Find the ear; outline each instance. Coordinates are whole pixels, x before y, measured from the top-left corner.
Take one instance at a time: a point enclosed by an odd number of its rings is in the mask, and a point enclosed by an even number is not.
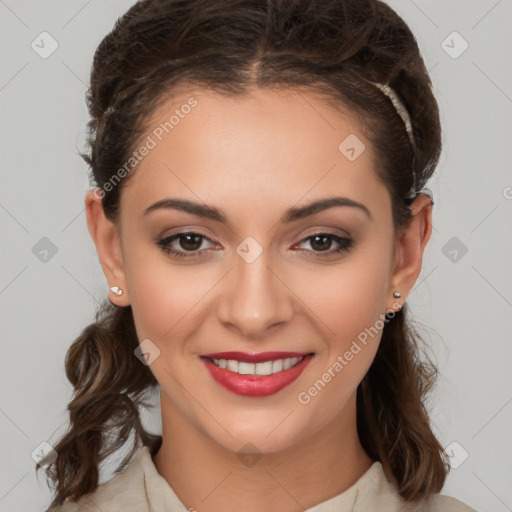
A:
[[[423,254],[432,232],[432,200],[424,194],[420,194],[410,206],[412,214],[410,221],[397,233],[394,271],[390,280],[390,286],[388,296],[392,305],[386,309],[395,311],[401,307],[416,282],[421,270]],[[395,290],[401,294],[401,298],[392,297]]]
[[[92,190],[86,194],[85,202],[88,230],[94,242],[99,259],[105,276],[108,283],[109,291],[109,298],[111,302],[119,306],[125,306],[129,305],[129,298],[127,288],[123,263],[121,246],[118,228],[113,222],[106,217],[104,211],[100,197],[96,194],[96,190]],[[122,295],[118,295],[112,292],[110,288],[116,286],[123,291]]]

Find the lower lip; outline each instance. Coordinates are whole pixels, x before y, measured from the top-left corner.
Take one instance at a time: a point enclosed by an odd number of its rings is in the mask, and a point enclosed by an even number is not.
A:
[[[260,396],[268,396],[276,393],[296,380],[301,374],[309,363],[313,356],[312,354],[306,356],[298,363],[294,366],[288,369],[271,375],[263,376],[238,374],[227,369],[218,367],[208,359],[200,358],[214,380],[228,390],[238,395],[255,397]]]

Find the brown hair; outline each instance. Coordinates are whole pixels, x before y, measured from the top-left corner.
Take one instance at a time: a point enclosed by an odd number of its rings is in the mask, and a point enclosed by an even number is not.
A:
[[[415,38],[406,24],[387,4],[377,0],[142,0],[133,5],[102,41],[95,54],[87,100],[90,114],[88,152],[82,155],[91,168],[94,184],[103,190],[102,203],[108,219],[117,220],[121,188],[129,175],[117,186],[104,187],[129,158],[147,127],[152,111],[181,87],[194,86],[233,96],[246,93],[252,88],[304,88],[323,95],[332,105],[345,106],[359,118],[376,154],[375,170],[390,192],[395,230],[405,226],[411,217],[409,192],[414,173],[419,191],[432,175],[440,157],[442,145],[438,106]],[[65,359],[66,374],[75,391],[68,406],[70,429],[54,447],[59,456],[45,473],[56,485],[52,507],[94,491],[98,487],[99,463],[122,446],[135,431],[134,445],[115,472],[122,472],[137,449],[138,441],[153,446],[161,438],[145,431],[138,416],[144,394],[158,385],[151,371],[133,355],[138,343],[131,307],[117,307],[106,301],[96,318],[72,344]],[[407,305],[386,322],[375,360],[357,389],[357,425],[362,445],[372,459],[381,461],[396,482],[400,496],[414,502],[442,489],[449,469],[442,448],[431,429],[425,400],[436,379],[437,369],[407,318]],[[402,121],[390,101],[373,83],[389,84],[409,111],[414,135],[414,150]]]

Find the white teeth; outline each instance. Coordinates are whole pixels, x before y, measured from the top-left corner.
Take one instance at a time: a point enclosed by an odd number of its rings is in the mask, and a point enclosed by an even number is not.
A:
[[[283,371],[295,365],[304,358],[302,357],[296,357],[258,363],[254,363],[240,362],[235,360],[217,359],[213,359],[215,365],[243,375],[269,375]]]
[[[295,362],[292,363],[291,361],[293,360],[289,359],[285,359],[283,363],[283,370],[285,370],[291,367]]]
[[[272,362],[272,373],[275,373],[283,370],[283,360],[276,360]]]
[[[254,363],[240,362],[238,364],[238,373],[240,374],[247,375],[251,375],[255,374],[255,365]]]
[[[255,364],[255,373],[259,375],[269,375],[273,373],[273,364],[272,360],[267,362],[259,363]]]
[[[232,360],[227,360],[227,363],[226,368],[231,371],[239,373],[238,372],[239,365],[238,361]]]

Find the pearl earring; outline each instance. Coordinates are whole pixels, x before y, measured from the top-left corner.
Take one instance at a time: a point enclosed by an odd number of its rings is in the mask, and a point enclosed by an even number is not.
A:
[[[114,286],[109,289],[113,292],[113,293],[119,296],[123,294],[123,290],[116,286]]]
[[[400,298],[401,296],[400,292],[396,291],[393,294],[394,298]]]

